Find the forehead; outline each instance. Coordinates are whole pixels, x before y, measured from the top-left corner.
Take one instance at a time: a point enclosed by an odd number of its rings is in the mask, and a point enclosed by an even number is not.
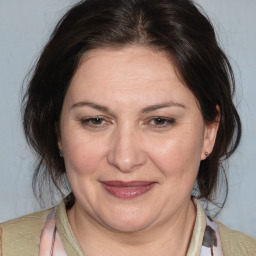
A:
[[[152,48],[140,46],[129,46],[122,48],[108,48],[98,49],[92,50],[85,54],[81,61],[78,69],[75,75],[79,72],[79,69],[83,69],[83,72],[95,72],[95,69],[103,75],[107,75],[109,79],[116,79],[120,78],[123,79],[125,74],[126,79],[136,79],[140,78],[142,79],[146,78],[154,80],[165,79],[167,74],[173,78],[177,78],[173,71],[174,71],[174,67],[166,52],[154,50]]]
[[[150,48],[139,46],[130,46],[116,49],[107,48],[91,50],[83,57],[78,67],[72,80],[67,94],[74,99],[83,97],[87,97],[104,100],[105,99],[119,100],[131,97],[130,102],[138,100],[155,100],[158,98],[164,100],[181,100],[195,99],[191,93],[178,77],[175,68],[166,52],[154,50]]]

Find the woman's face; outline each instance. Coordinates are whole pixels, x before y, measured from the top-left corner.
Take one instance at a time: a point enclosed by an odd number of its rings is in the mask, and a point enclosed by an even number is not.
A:
[[[61,117],[59,147],[63,152],[68,178],[76,200],[75,207],[95,221],[111,229],[128,232],[141,230],[179,216],[189,203],[191,194],[201,160],[206,158],[205,152],[211,152],[214,142],[217,129],[217,124],[206,125],[203,119],[194,95],[184,86],[175,73],[174,67],[164,52],[158,52],[148,48],[136,46],[131,46],[120,49],[101,49],[93,50],[86,54],[75,74],[65,97]]]

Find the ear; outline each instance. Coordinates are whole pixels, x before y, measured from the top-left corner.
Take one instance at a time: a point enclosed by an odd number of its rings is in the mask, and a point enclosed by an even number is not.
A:
[[[203,147],[201,155],[201,160],[205,160],[208,156],[207,153],[210,155],[214,147],[216,138],[217,137],[218,127],[219,129],[220,113],[218,105],[217,107],[218,115],[216,118],[216,120],[210,123],[206,123],[205,126],[204,138]]]
[[[58,138],[58,147],[60,151],[63,151],[62,147],[62,143],[61,138]]]

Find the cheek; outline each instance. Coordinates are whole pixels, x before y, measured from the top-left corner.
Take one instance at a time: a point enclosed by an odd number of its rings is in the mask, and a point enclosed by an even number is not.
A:
[[[197,173],[201,159],[201,154],[203,142],[203,137],[197,134],[196,135],[196,131],[190,131],[184,132],[173,132],[169,137],[161,138],[155,138],[149,143],[152,145],[147,145],[146,148],[151,148],[151,152],[148,152],[148,155],[150,155],[151,159],[158,168],[163,172],[165,176],[171,176],[175,175],[180,176],[188,175],[190,173],[194,177]]]
[[[63,146],[65,163],[67,171],[68,172],[76,173],[80,175],[88,174],[94,172],[97,168],[97,167],[104,158],[105,154],[103,142],[101,142],[97,139],[91,139],[83,135],[73,133],[72,136],[63,137]]]

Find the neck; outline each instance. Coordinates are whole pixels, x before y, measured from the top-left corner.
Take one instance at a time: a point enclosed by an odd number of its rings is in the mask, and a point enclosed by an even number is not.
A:
[[[77,238],[80,245],[86,254],[88,256],[101,255],[105,256],[118,254],[125,256],[131,255],[135,256],[144,254],[148,256],[155,255],[164,256],[168,255],[185,256],[188,249],[192,234],[196,216],[196,210],[193,201],[189,200],[175,217],[169,218],[138,232],[126,233],[112,230],[107,228],[94,219],[89,215],[85,213],[75,204],[68,213],[68,218],[74,233]]]

